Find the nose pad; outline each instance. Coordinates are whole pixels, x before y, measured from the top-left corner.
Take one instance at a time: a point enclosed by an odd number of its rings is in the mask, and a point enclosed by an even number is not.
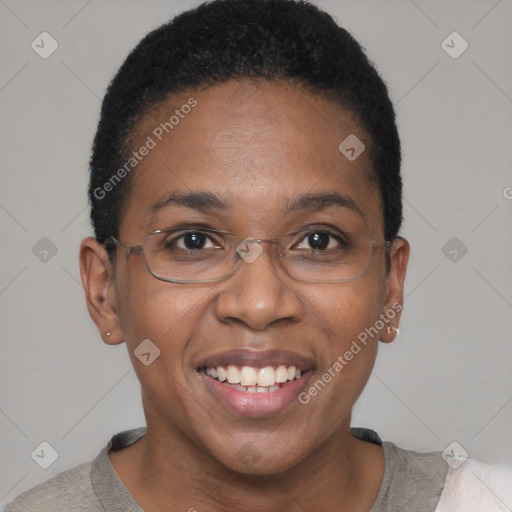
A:
[[[236,255],[247,264],[252,264],[262,256],[265,251],[263,243],[268,243],[268,264],[274,274],[279,273],[280,267],[279,261],[274,261],[280,259],[281,253],[277,254],[276,249],[278,245],[278,240],[270,239],[257,239],[248,237],[236,247]]]
[[[236,251],[240,258],[241,258],[247,263],[253,263],[262,254],[264,250],[261,244],[262,240],[252,238],[248,237],[237,246]]]

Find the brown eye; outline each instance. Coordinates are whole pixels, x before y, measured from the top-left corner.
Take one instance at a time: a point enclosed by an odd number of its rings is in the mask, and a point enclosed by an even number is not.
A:
[[[308,233],[298,244],[296,248],[299,249],[313,250],[322,251],[335,248],[344,245],[338,237],[327,231],[316,231]]]
[[[216,247],[213,243],[212,239],[206,234],[198,231],[188,231],[167,241],[165,246],[168,250],[174,248],[186,251],[198,251],[206,249],[210,249]]]
[[[183,244],[187,250],[198,250],[203,249],[208,241],[208,237],[202,233],[196,232],[188,232],[182,236],[181,240]]]
[[[330,235],[327,233],[313,233],[308,236],[308,243],[312,249],[324,249],[328,248],[330,239]]]

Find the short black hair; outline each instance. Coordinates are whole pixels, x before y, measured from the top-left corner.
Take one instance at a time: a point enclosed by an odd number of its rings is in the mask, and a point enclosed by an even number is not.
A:
[[[130,189],[131,174],[113,183],[112,178],[129,157],[129,139],[143,115],[173,94],[218,84],[237,78],[250,78],[297,83],[311,91],[332,99],[357,116],[360,125],[370,138],[369,154],[373,169],[372,179],[376,181],[382,198],[385,240],[394,240],[402,223],[402,183],[400,174],[401,154],[394,110],[385,84],[357,41],[328,14],[306,1],[288,0],[212,0],[182,13],[150,33],[133,49],[111,82],[103,100],[99,122],[93,145],[90,166],[89,200],[91,208],[91,219],[96,239],[105,244],[110,236],[118,236],[119,226]],[[109,180],[115,186],[109,186],[107,195],[104,187]]]

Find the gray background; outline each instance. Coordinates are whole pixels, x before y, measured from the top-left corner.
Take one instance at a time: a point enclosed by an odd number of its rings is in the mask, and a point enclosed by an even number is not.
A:
[[[327,10],[361,42],[387,82],[396,107],[403,146],[404,207],[405,223],[401,234],[411,241],[412,251],[406,283],[406,296],[400,336],[392,345],[381,345],[378,362],[365,392],[355,408],[353,425],[375,428],[383,438],[416,450],[442,450],[455,440],[474,458],[490,462],[512,459],[512,349],[511,338],[512,302],[512,133],[511,0],[434,1],[320,0],[315,3]],[[92,459],[115,432],[144,424],[138,384],[124,346],[104,346],[86,310],[78,269],[79,240],[90,234],[86,196],[88,157],[104,89],[129,50],[152,28],[195,3],[171,1],[0,0],[2,63],[0,75],[1,153],[0,225],[2,230],[0,282],[1,338],[0,379],[0,501],[9,501],[22,491],[70,467]],[[60,455],[48,469],[41,469],[30,455],[43,440],[51,444]],[[43,60],[30,46],[42,31],[48,31],[60,45],[55,53]],[[440,45],[455,30],[469,43],[469,48],[455,60]],[[32,249],[43,236],[51,240],[58,252],[41,262]],[[443,250],[452,237],[458,238]]]

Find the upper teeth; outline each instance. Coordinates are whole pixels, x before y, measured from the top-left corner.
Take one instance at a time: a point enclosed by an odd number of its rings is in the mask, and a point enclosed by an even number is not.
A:
[[[248,366],[244,366],[240,369],[234,365],[230,365],[226,367],[220,366],[213,368],[206,368],[206,374],[222,382],[226,381],[231,384],[239,384],[243,386],[249,386],[268,387],[273,386],[277,383],[283,383],[289,380],[297,379],[301,377],[301,370],[297,369],[293,366],[280,365],[275,368],[271,366],[260,368],[256,368]]]

